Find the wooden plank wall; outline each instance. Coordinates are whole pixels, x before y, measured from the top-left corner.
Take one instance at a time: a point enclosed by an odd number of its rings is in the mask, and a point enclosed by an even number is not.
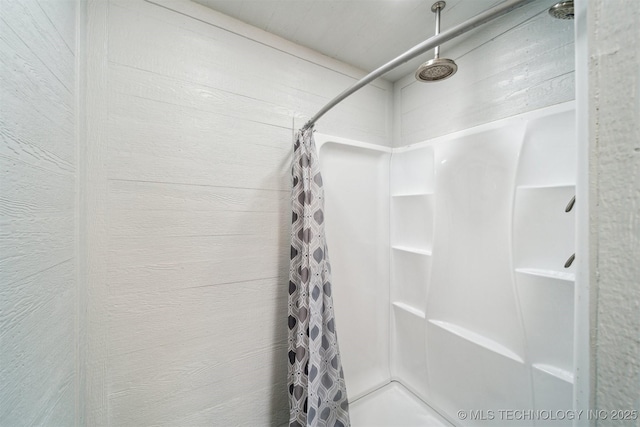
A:
[[[88,1],[87,162],[87,251],[88,303],[85,357],[87,361],[87,424],[128,426],[149,425],[280,425],[287,421],[286,380],[286,326],[290,212],[289,175],[293,129],[300,126],[326,102],[365,73],[190,2],[126,0],[92,1]],[[322,132],[390,146],[392,85],[380,80],[353,97],[322,119],[317,128]]]
[[[466,34],[441,47],[441,57],[454,59],[458,66],[458,72],[448,80],[430,83],[417,82],[412,74],[395,82],[394,121],[394,146],[403,146],[468,128],[574,99],[574,45],[573,22],[553,19],[546,12],[551,3],[547,1],[537,1]],[[430,59],[431,53],[425,56],[425,60]]]
[[[77,275],[76,128],[76,1],[21,0],[0,2],[0,327],[0,426],[38,425],[74,425],[76,421],[76,279]]]

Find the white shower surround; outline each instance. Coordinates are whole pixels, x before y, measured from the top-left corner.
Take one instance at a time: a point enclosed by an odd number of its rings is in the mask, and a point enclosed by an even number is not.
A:
[[[498,422],[501,409],[567,410],[573,408],[574,359],[573,354],[575,265],[564,269],[565,260],[575,251],[575,209],[568,213],[564,209],[575,192],[576,179],[575,106],[571,101],[405,147],[390,149],[320,134],[316,135],[326,188],[327,233],[333,267],[336,314],[348,390],[353,401],[392,381],[398,381],[457,425],[457,410],[493,410]]]

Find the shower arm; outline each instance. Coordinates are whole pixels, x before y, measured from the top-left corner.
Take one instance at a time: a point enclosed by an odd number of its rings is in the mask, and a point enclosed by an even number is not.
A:
[[[304,131],[312,127],[321,117],[338,104],[349,96],[368,84],[400,65],[427,51],[471,30],[535,0],[508,0],[488,10],[481,13],[470,19],[424,41],[392,60],[373,71],[358,81],[331,100],[323,107],[308,121],[304,125],[301,130]]]
[[[440,33],[440,18],[442,7],[443,9],[444,2],[436,2],[432,8],[433,11],[434,9],[435,15],[435,35],[434,37],[439,35]],[[437,45],[434,50],[434,58],[437,59],[439,58],[439,53],[440,45]]]

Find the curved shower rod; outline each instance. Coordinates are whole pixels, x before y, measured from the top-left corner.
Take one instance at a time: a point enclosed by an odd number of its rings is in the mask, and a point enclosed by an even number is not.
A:
[[[392,60],[373,71],[352,85],[334,98],[323,107],[308,121],[304,125],[301,130],[304,131],[313,126],[318,119],[346,98],[369,83],[380,77],[389,71],[423,53],[444,43],[481,25],[499,17],[511,11],[535,0],[507,0],[494,7],[483,12],[468,20],[424,41]]]

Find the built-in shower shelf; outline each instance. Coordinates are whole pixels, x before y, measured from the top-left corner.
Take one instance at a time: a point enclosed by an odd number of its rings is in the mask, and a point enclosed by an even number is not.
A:
[[[405,303],[396,301],[392,303],[393,306],[397,308],[405,311],[423,319],[426,319],[425,312],[417,308]]]
[[[541,185],[521,185],[517,186],[517,190],[543,190],[547,189],[568,188],[575,188],[575,184],[571,183],[561,183],[563,184]]]
[[[399,251],[422,255],[426,256],[430,256],[432,255],[432,251],[431,250],[413,247],[399,245],[395,245],[391,247],[393,248],[392,249]]]
[[[471,342],[479,346],[520,363],[524,363],[523,359],[514,352],[501,344],[485,336],[467,329],[459,325],[457,325],[447,321],[432,319],[428,319],[428,322],[433,325],[445,330],[452,334]]]
[[[554,279],[568,281],[575,281],[575,273],[556,271],[552,270],[529,268],[516,268],[516,272],[523,274]]]
[[[400,193],[392,194],[392,197],[396,198],[407,197],[428,197],[433,196],[434,192],[414,192],[412,193]]]
[[[533,364],[532,367],[537,370],[561,380],[568,383],[573,384],[574,380],[574,375],[570,372],[555,366],[544,364]]]

